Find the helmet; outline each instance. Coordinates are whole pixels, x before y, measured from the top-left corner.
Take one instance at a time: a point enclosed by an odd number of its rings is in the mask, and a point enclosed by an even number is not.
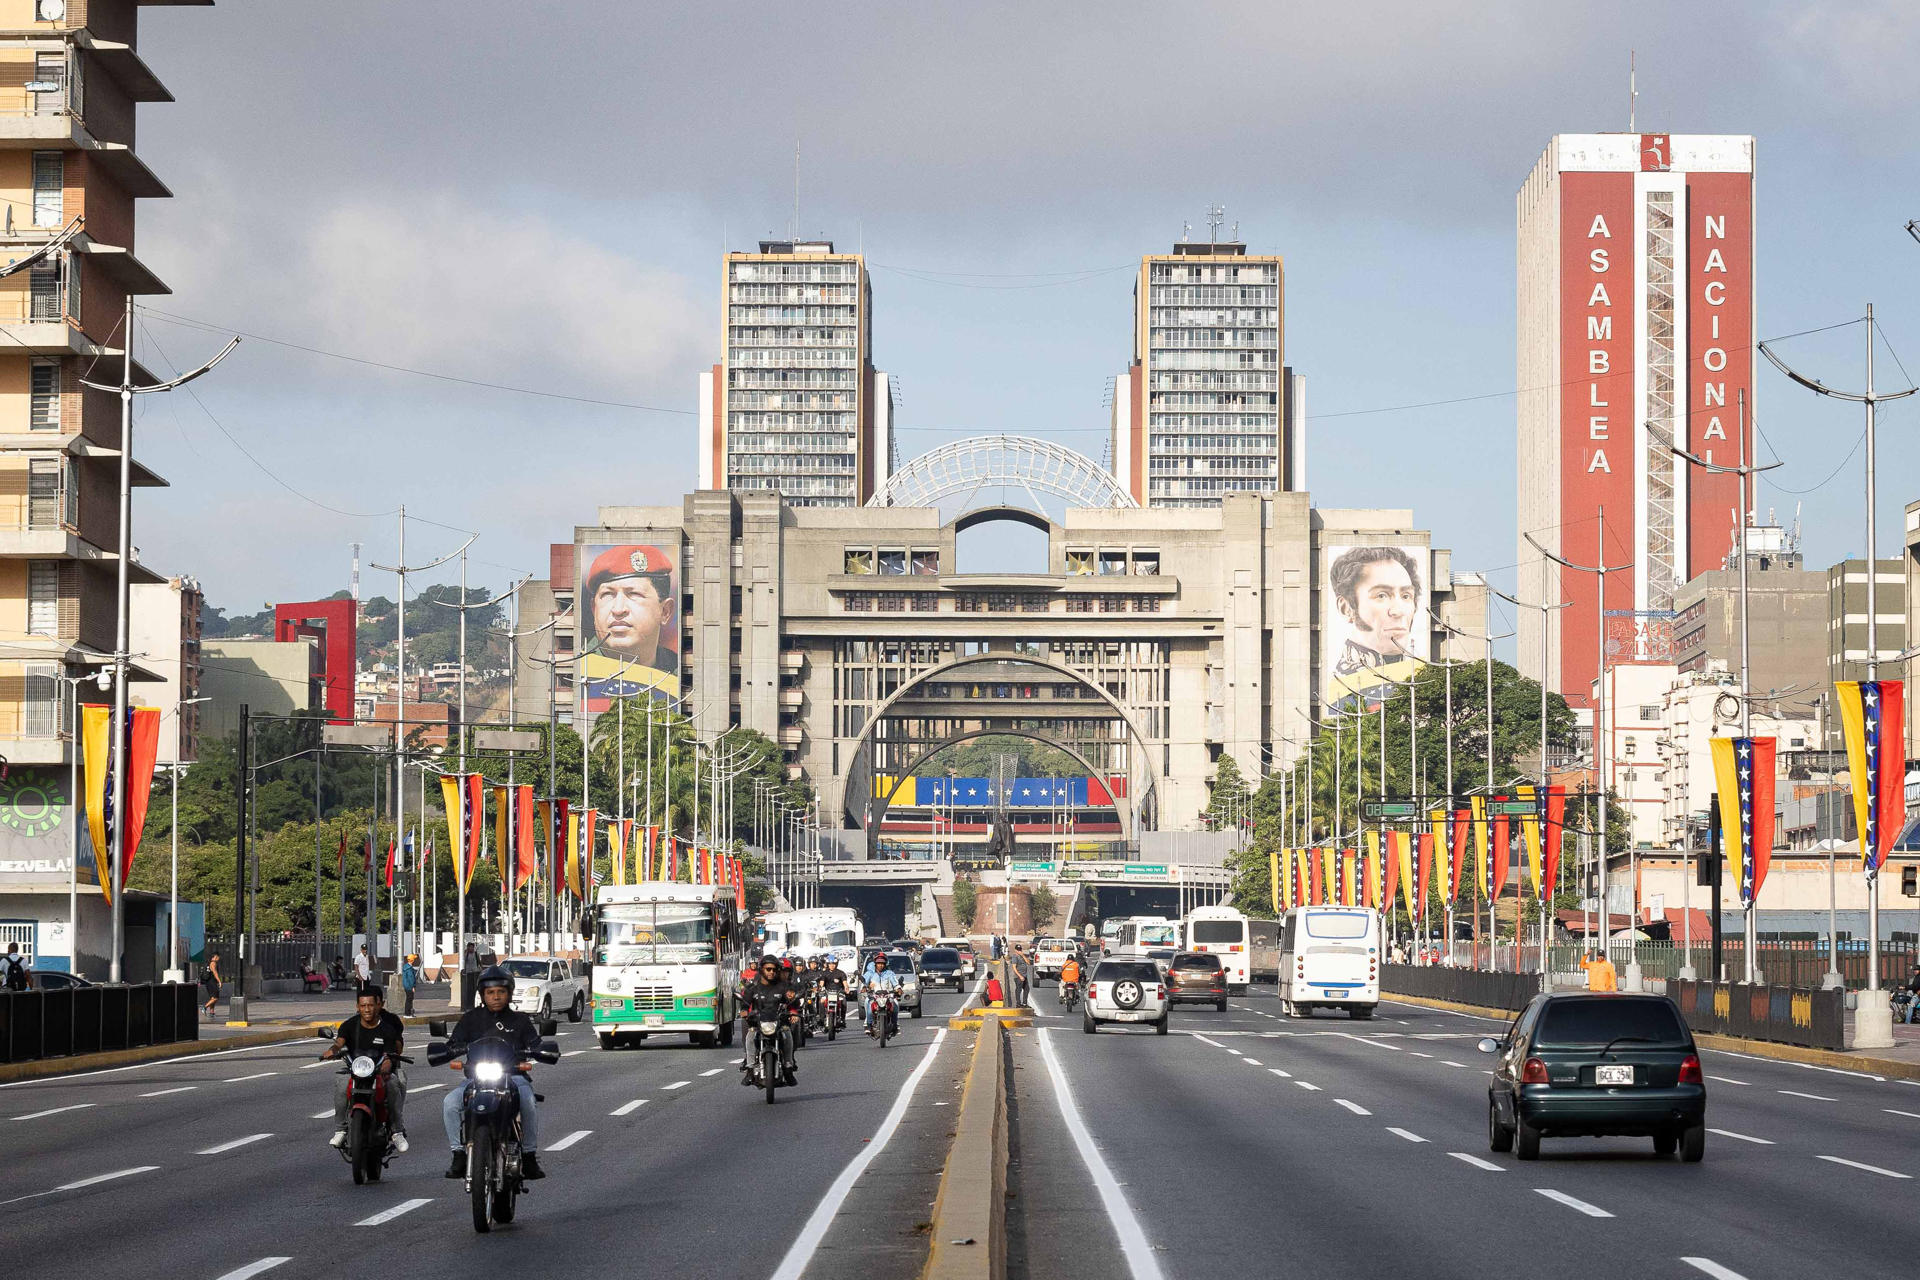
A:
[[[476,990],[483,992],[491,987],[501,987],[511,991],[515,985],[513,977],[505,968],[497,964],[489,967],[480,973],[476,981]]]
[[[416,963],[420,960],[418,954],[408,954],[405,958],[408,963]]]
[[[778,968],[781,964],[781,959],[771,954],[765,954],[756,963],[755,968],[759,969],[771,964]]]

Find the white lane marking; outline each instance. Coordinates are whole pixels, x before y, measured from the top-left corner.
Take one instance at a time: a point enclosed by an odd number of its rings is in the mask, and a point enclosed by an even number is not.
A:
[[[160,1166],[140,1166],[82,1179],[58,1186],[55,1190],[64,1191],[79,1189],[106,1182],[157,1170]]]
[[[671,1091],[686,1087],[692,1081],[682,1080],[662,1086],[663,1091]]]
[[[1505,1171],[1502,1166],[1466,1152],[1449,1152],[1450,1156],[1472,1166],[1486,1171],[1501,1172]]]
[[[258,1133],[233,1140],[196,1152],[196,1154],[204,1156],[219,1154],[258,1142],[273,1137],[272,1133]]]
[[[647,1099],[636,1099],[623,1104],[608,1114],[615,1116],[623,1116],[629,1114],[646,1103]]]
[[[1301,1080],[1294,1080],[1297,1086],[1309,1091],[1320,1091],[1320,1087],[1312,1083]]]
[[[1548,1188],[1533,1188],[1537,1193],[1591,1217],[1598,1218],[1613,1218],[1613,1214],[1594,1205],[1562,1192]]]
[[[1823,1072],[1886,1083],[1888,1078],[1880,1075],[1808,1063],[1796,1062],[1727,1050],[1715,1049],[1706,1049],[1701,1052],[1722,1056],[1738,1058],[1758,1063],[1782,1067],[1792,1067],[1804,1070]]]
[[[1246,1063],[1258,1067],[1263,1065],[1262,1063],[1249,1057],[1243,1057],[1242,1060]]]
[[[703,1078],[710,1077],[721,1073],[721,1071],[725,1069],[716,1067],[698,1074]]]
[[[1281,1078],[1287,1079],[1291,1079],[1291,1073],[1279,1068],[1267,1068],[1271,1073]]]
[[[1426,1139],[1403,1128],[1388,1126],[1387,1131],[1403,1139],[1413,1143],[1426,1143]]]
[[[334,1113],[330,1110],[314,1113],[310,1118],[315,1120],[331,1118]]]
[[[408,1090],[409,1095],[446,1087],[445,1082],[431,1082],[427,1083],[409,1085]]]
[[[1716,1075],[1709,1075],[1707,1078],[1714,1081],[1727,1084],[1745,1087],[1750,1087],[1749,1082],[1737,1079]]]
[[[561,1057],[573,1056],[577,1056],[587,1051],[583,1049],[564,1051]]]
[[[1225,1046],[1214,1040],[1210,1039],[1204,1035],[1193,1033],[1193,1039],[1217,1048],[1225,1048]]]
[[[838,1175],[804,1224],[799,1234],[773,1274],[772,1280],[798,1280],[811,1262],[816,1250],[853,1187],[873,1160],[884,1150],[900,1123],[920,1082],[925,1076],[947,1034],[947,1028],[939,1028],[921,1061],[908,1076],[888,1113],[873,1136]],[[1047,1042],[1043,1034],[1041,1042],[1044,1051]]]
[[[1900,1180],[1911,1180],[1911,1175],[1869,1164],[1829,1155],[1818,1155],[1818,1159]]]
[[[1094,1183],[1134,1280],[1160,1280],[1163,1274],[1138,1216],[1127,1202],[1118,1182],[1096,1146],[1083,1120],[1048,1035],[1038,1036],[1064,1122]],[[799,1280],[797,1271],[792,1277],[775,1276],[775,1280]]]
[[[1777,1145],[1774,1141],[1717,1128],[1709,1128],[1709,1132],[1725,1137],[1758,1145]]]
[[[1744,1276],[1708,1258],[1689,1256],[1684,1256],[1679,1260],[1717,1280],[1747,1280]]]
[[[549,1153],[567,1149],[589,1135],[593,1131],[584,1129],[574,1131],[560,1139],[546,1146],[545,1150]]]
[[[1466,1065],[1452,1060],[1442,1060],[1443,1064],[1450,1067],[1457,1068],[1466,1069]]]
[[[81,1103],[13,1116],[11,1119],[17,1122],[29,1120],[90,1108],[97,1104],[91,1103]]]
[[[1783,1089],[1776,1092],[1785,1095],[1826,1102],[1838,1101],[1835,1098],[1796,1091]]]
[[[249,1280],[253,1277],[279,1266],[291,1260],[289,1257],[265,1257],[220,1276],[216,1280]]]
[[[378,1226],[432,1202],[431,1198],[414,1198],[402,1202],[390,1208],[358,1221],[354,1225],[362,1227]]]
[[[1333,1100],[1336,1104],[1348,1110],[1354,1114],[1363,1116],[1373,1114],[1363,1106],[1345,1099],[1337,1098]]]
[[[1434,1055],[1428,1053],[1416,1051],[1409,1051],[1412,1056],[1430,1060]]]
[[[1920,1119],[1920,1113],[1906,1111],[1888,1108],[1883,1108],[1887,1113],[1909,1118]]]
[[[187,1085],[139,1094],[140,1098],[148,1098],[164,1096],[197,1089],[197,1086]]]
[[[339,1059],[320,1059],[310,1063],[304,1064],[299,1068],[302,1070],[309,1070],[332,1065],[338,1065]]]
[[[268,1071],[224,1079],[221,1083],[234,1083],[243,1082],[265,1078],[278,1074],[274,1071]]]
[[[294,1039],[198,1054],[190,1054],[115,1067],[0,1084],[0,1089],[55,1085],[61,1085],[73,1080],[104,1074],[112,1074],[208,1058],[225,1056],[293,1045],[311,1045],[313,1039],[309,1036]]]

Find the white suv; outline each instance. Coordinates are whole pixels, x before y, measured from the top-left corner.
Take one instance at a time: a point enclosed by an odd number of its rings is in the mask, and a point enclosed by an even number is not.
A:
[[[562,958],[522,956],[503,960],[501,964],[514,977],[515,987],[511,1003],[513,1008],[539,1019],[551,1018],[563,1012],[570,1022],[579,1022],[588,1011],[588,982],[583,963]]]
[[[1166,1035],[1169,1029],[1169,1000],[1164,978],[1154,962],[1146,959],[1126,958],[1100,960],[1087,984],[1083,1028],[1087,1034],[1094,1034],[1102,1022],[1152,1024],[1157,1034]]]

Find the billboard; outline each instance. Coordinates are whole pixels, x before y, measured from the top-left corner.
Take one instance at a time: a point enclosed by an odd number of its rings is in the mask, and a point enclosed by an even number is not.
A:
[[[76,873],[74,862],[77,810],[69,794],[67,769],[41,766],[13,766],[0,771],[0,882],[64,882],[73,874],[82,884],[98,884],[98,875],[91,855],[80,860]]]
[[[680,589],[678,534],[670,545],[629,544],[581,546],[575,562],[581,566],[581,582],[576,594],[581,649],[576,676],[588,716],[613,708],[613,699],[643,695],[675,699],[680,693],[680,629],[677,616]]]
[[[1421,546],[1348,544],[1323,547],[1321,555],[1321,695],[1324,706],[1346,710],[1376,703],[1389,691],[1388,681],[1406,681],[1426,663],[1431,633],[1429,551]]]

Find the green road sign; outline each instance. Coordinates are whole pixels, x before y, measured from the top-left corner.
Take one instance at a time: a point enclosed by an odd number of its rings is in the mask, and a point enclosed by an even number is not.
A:
[[[1153,864],[1135,863],[1122,866],[1121,871],[1122,875],[1163,876],[1169,872],[1166,864]]]
[[[1053,872],[1055,867],[1054,863],[1050,861],[1014,861],[1009,864],[1012,873],[1044,874]]]
[[[1539,813],[1537,802],[1530,800],[1502,800],[1492,803],[1491,812],[1496,815],[1519,816],[1533,816]]]
[[[1416,801],[1378,801],[1365,801],[1363,806],[1365,819],[1408,818],[1418,817],[1420,811]]]

